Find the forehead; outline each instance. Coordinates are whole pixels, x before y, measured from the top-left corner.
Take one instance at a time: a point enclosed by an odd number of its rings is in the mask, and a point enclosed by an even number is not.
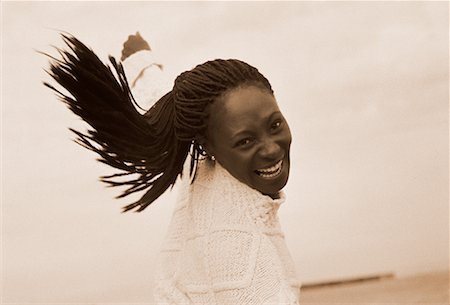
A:
[[[267,91],[251,85],[250,87],[236,88],[225,94],[222,99],[213,103],[213,107],[211,115],[213,115],[219,120],[225,119],[228,121],[239,121],[245,118],[250,117],[265,116],[279,110],[277,103],[273,95]]]
[[[209,124],[214,129],[225,132],[237,132],[243,129],[262,124],[275,112],[280,110],[273,95],[266,90],[253,86],[234,89],[227,93],[220,99],[216,101],[212,104],[210,109]]]

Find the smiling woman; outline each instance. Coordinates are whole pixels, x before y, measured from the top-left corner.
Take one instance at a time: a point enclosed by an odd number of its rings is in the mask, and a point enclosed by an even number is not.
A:
[[[237,179],[255,189],[274,198],[287,182],[289,173],[289,153],[291,141],[291,134],[287,123],[280,111],[273,95],[267,88],[246,85],[236,88],[225,94],[219,101],[211,105],[210,110],[209,127],[207,131],[207,138],[209,142],[205,143],[205,148]]]
[[[161,304],[298,304],[299,288],[294,266],[278,221],[277,211],[285,197],[282,189],[288,181],[291,134],[287,123],[280,111],[269,82],[257,69],[242,61],[235,59],[209,61],[179,75],[175,80],[173,89],[162,97],[142,116],[137,110],[122,65],[110,58],[118,78],[98,58],[92,51],[74,37],[63,36],[71,51],[61,51],[62,59],[52,62],[50,75],[71,94],[66,96],[50,84],[45,84],[55,91],[71,110],[87,122],[94,129],[85,134],[77,131],[78,143],[100,155],[100,161],[119,169],[120,173],[102,179],[110,185],[129,185],[122,197],[135,192],[147,190],[141,199],[125,207],[124,211],[132,210],[143,211],[181,177],[182,189],[174,211],[168,234],[161,251],[156,278],[155,300]],[[138,178],[119,181],[115,179],[137,174]]]

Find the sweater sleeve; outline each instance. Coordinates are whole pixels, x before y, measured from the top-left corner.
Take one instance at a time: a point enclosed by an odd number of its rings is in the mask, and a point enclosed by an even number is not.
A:
[[[170,91],[171,87],[171,83],[165,74],[162,68],[162,64],[159,63],[158,58],[156,58],[153,51],[145,50],[141,50],[131,55],[124,60],[123,65],[134,98],[139,105],[145,109],[149,109],[153,104],[163,96],[165,92]]]

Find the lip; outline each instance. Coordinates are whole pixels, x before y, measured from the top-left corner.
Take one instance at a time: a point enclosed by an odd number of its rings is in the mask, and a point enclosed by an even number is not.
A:
[[[284,157],[278,159],[276,159],[278,160],[268,165],[263,166],[259,167],[256,169],[254,170],[257,171],[267,169],[275,166],[280,162],[284,160]]]
[[[254,171],[256,175],[260,178],[268,180],[270,180],[278,178],[282,173],[285,166],[285,165],[283,161],[285,160],[281,159],[279,161],[272,165],[267,167],[261,168],[260,170],[256,170]],[[273,169],[272,171],[266,171],[270,169],[270,168],[274,168]]]

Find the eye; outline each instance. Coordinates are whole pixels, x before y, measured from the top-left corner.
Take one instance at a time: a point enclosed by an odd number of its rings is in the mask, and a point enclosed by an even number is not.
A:
[[[237,147],[246,147],[250,145],[252,141],[252,139],[250,138],[245,138],[243,139],[238,141],[235,145]]]
[[[273,123],[270,128],[271,128],[272,131],[275,131],[279,129],[282,125],[282,120],[277,120],[274,122]]]

